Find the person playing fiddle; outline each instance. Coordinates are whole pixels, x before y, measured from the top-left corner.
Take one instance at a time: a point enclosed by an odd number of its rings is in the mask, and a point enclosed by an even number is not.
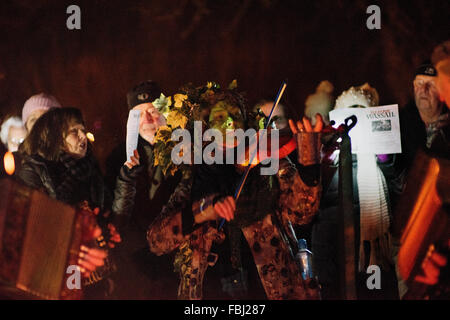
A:
[[[203,164],[191,166],[191,174],[181,183],[159,216],[148,229],[147,236],[151,251],[159,255],[178,250],[174,265],[180,276],[178,298],[183,299],[203,299],[203,281],[207,267],[218,264],[207,276],[208,281],[215,281],[214,270],[221,273],[220,284],[225,295],[219,295],[217,287],[206,294],[216,293],[213,298],[244,298],[291,299],[315,299],[319,297],[318,287],[304,281],[294,259],[289,224],[298,225],[309,223],[318,210],[321,189],[319,157],[320,141],[318,137],[323,126],[322,118],[318,115],[315,127],[306,118],[296,123],[290,120],[289,125],[300,146],[298,168],[285,157],[297,147],[294,139],[282,144],[278,153],[279,167],[274,175],[261,175],[259,168],[265,157],[255,157],[251,164],[253,168],[250,172],[237,201],[233,195],[243,172],[243,165],[219,164]],[[210,128],[214,128],[223,133],[223,140],[215,140],[218,150],[228,151],[237,147],[237,141],[225,138],[229,130],[246,129],[247,115],[242,96],[233,89],[216,89],[206,95],[205,101],[200,101],[204,123]],[[257,273],[257,282],[253,288],[248,288],[247,274],[253,267]],[[244,157],[250,163],[248,156],[256,145],[250,145],[244,155],[237,155],[237,159]],[[226,220],[224,227],[219,229],[221,218]],[[277,157],[276,153],[267,153],[266,157]],[[259,284],[263,295],[255,293]],[[187,95],[187,102],[192,98]]]

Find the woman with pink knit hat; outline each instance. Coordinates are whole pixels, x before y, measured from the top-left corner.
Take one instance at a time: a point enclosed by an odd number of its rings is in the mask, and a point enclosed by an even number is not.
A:
[[[22,122],[29,133],[37,119],[51,108],[60,108],[62,107],[58,100],[53,96],[49,94],[44,93],[40,93],[32,96],[26,101],[22,110]]]

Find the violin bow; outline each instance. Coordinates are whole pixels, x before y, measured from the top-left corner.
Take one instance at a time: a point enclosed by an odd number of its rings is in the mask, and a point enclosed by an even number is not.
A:
[[[242,176],[238,186],[236,190],[235,191],[234,198],[236,202],[237,202],[249,173],[250,169],[251,169],[251,165],[257,153],[258,148],[257,147],[250,157],[250,161],[246,167],[244,174]],[[276,109],[287,86],[287,80],[284,80],[281,85],[278,92],[270,113],[268,118],[265,124],[264,129],[266,130],[269,125],[270,121],[271,121],[274,110]],[[225,222],[225,218],[222,218],[219,225],[218,230],[221,230]]]

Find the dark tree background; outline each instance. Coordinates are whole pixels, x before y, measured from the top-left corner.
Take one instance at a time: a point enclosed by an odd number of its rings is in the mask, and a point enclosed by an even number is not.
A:
[[[95,150],[101,161],[116,144],[124,138],[127,111],[125,95],[128,89],[142,80],[153,79],[160,83],[166,95],[170,95],[182,84],[192,82],[199,85],[212,80],[225,85],[237,78],[240,89],[246,92],[249,103],[254,103],[260,98],[274,96],[282,80],[288,77],[289,83],[284,102],[293,107],[297,116],[301,115],[306,97],[313,92],[320,81],[327,79],[335,85],[335,96],[351,86],[368,82],[379,91],[382,104],[393,103],[404,104],[412,93],[412,79],[415,67],[429,57],[435,45],[450,37],[449,13],[450,0],[418,1],[350,1],[250,0],[236,1],[214,0],[118,1],[107,0],[91,1],[37,0],[1,1],[0,5],[0,118],[10,113],[20,113],[24,101],[32,95],[44,91],[53,94],[66,106],[74,106],[82,109],[89,129],[96,134]],[[71,3],[81,7],[81,30],[68,30],[66,9]],[[381,9],[381,30],[367,30],[367,6],[377,4]]]

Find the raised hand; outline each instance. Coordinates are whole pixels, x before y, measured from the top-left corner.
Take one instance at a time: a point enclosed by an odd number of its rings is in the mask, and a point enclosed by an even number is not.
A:
[[[126,165],[130,170],[134,167],[140,165],[139,158],[140,160],[140,157],[137,150],[134,150],[134,156],[132,156],[130,157],[130,161],[127,161],[123,164]]]
[[[297,121],[297,123],[293,123],[295,122],[289,118],[289,124],[291,131],[295,134],[299,133],[300,132],[321,132],[324,126],[324,123],[322,117],[318,112],[315,116],[316,118],[316,123],[313,129],[310,121],[307,117],[303,117],[301,121]]]

